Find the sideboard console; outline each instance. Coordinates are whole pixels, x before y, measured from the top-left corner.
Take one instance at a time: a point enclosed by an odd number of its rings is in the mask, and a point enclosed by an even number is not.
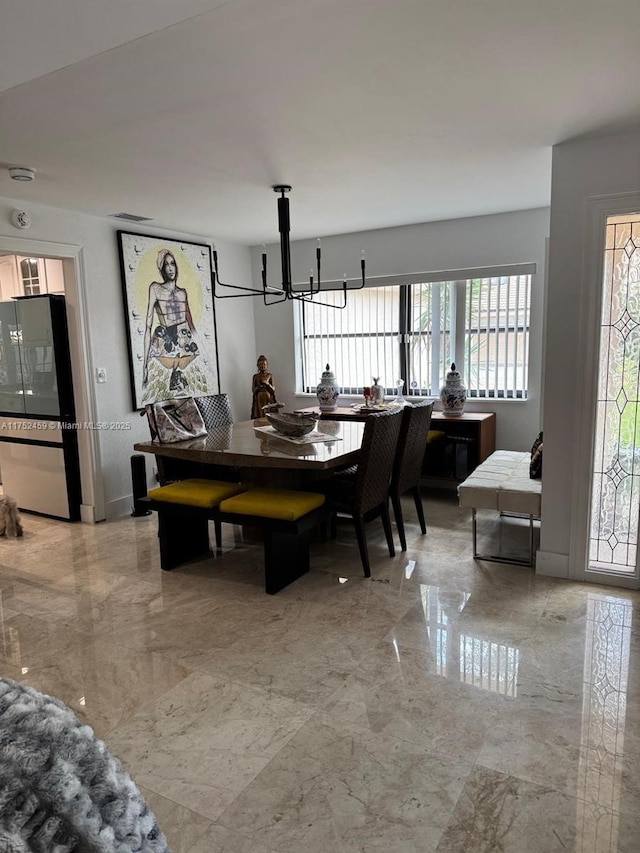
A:
[[[482,462],[495,450],[496,428],[496,415],[492,412],[470,412],[457,416],[446,415],[438,410],[432,413],[430,440],[425,436],[425,454],[422,471],[423,479],[435,479],[461,482]],[[338,407],[334,410],[321,413],[322,418],[328,420],[366,420],[368,414],[366,410],[355,410],[350,407]],[[300,413],[318,413],[318,406],[294,410]]]
[[[433,412],[431,424],[431,441],[427,444],[422,473],[425,478],[433,477],[462,481],[495,450],[496,422],[496,414],[491,412],[470,412],[457,416],[450,416],[440,412]]]

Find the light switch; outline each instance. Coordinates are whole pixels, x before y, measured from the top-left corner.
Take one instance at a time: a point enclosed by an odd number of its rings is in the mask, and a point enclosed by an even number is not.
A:
[[[107,379],[107,373],[106,368],[98,367],[96,370],[96,377],[98,383],[106,383]]]

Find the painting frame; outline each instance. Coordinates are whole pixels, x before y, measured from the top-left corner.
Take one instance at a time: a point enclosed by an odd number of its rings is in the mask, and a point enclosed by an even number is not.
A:
[[[211,246],[207,244],[127,231],[118,229],[117,233],[133,410],[142,410],[146,404],[161,400],[205,396],[220,393],[220,382],[216,316],[214,299]]]

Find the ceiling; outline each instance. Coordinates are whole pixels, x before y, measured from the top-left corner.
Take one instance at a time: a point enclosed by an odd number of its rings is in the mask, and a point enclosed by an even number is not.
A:
[[[295,239],[548,205],[552,144],[572,138],[634,128],[640,123],[640,3],[636,0],[482,0],[221,0],[55,0],[2,4],[3,33],[0,54],[0,195],[103,216],[121,212],[151,217],[153,226],[250,244],[277,240],[275,183],[291,183],[291,239]],[[4,167],[14,164],[35,167],[38,176],[32,184],[12,181]]]

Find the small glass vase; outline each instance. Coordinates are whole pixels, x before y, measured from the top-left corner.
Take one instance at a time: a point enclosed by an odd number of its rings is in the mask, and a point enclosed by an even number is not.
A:
[[[399,379],[395,381],[395,392],[394,403],[398,406],[406,406],[407,402],[403,395],[404,383],[404,379]]]
[[[371,387],[371,405],[379,405],[384,402],[384,387],[379,384],[379,377],[373,377],[373,383]]]

